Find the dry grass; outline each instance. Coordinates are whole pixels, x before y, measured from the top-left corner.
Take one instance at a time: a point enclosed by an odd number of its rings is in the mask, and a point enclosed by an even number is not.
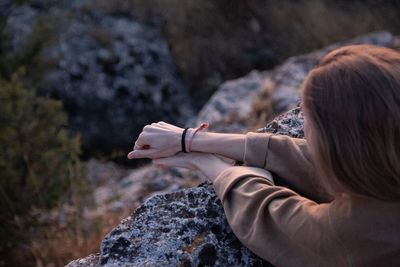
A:
[[[44,267],[63,266],[75,259],[85,257],[89,254],[99,252],[100,242],[108,232],[120,222],[120,220],[129,215],[130,208],[118,213],[108,213],[96,218],[83,220],[82,217],[67,218],[68,222],[61,223],[57,222],[49,222],[27,229],[25,236],[32,241],[13,249],[5,255],[2,262],[0,262],[0,266],[16,267],[31,266]]]
[[[396,1],[377,0],[355,1],[333,0],[322,1],[318,0],[279,1],[265,0],[232,1],[228,0],[119,0],[114,1],[97,0],[87,7],[113,14],[131,16],[147,23],[154,23],[154,17],[161,18],[161,24],[176,63],[182,75],[196,97],[199,108],[204,103],[219,84],[226,80],[242,76],[253,69],[269,69],[288,57],[315,50],[331,43],[347,39],[373,31],[386,30],[400,34],[400,10]]]
[[[398,28],[400,26],[398,18],[400,11],[389,4],[374,4],[373,1],[364,1],[363,3],[358,1],[330,1],[308,0],[302,0],[300,1],[282,1],[276,2],[268,8],[266,15],[270,18],[268,20],[270,32],[273,32],[280,47],[279,51],[282,59],[294,55],[314,50],[322,47],[334,42],[347,39],[373,31],[386,30],[399,33]],[[375,1],[375,3],[381,2],[385,1]]]
[[[288,57],[315,50],[331,43],[350,38],[376,30],[388,30],[400,34],[399,8],[395,8],[395,1],[346,1],[338,0],[322,1],[318,0],[280,1],[250,0],[246,1],[212,0],[205,1],[191,0],[132,0],[132,6],[136,17],[151,18],[153,14],[163,17],[163,28],[178,66],[190,87],[197,93],[207,97],[222,81],[241,76],[253,69],[269,69]]]

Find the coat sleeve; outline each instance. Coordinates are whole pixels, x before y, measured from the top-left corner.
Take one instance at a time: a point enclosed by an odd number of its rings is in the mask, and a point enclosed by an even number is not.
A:
[[[268,133],[256,133],[250,132],[246,134],[244,160],[247,166],[263,168],[273,173],[273,175],[285,185],[302,195],[319,202],[328,202],[332,199],[319,184],[314,171],[307,148],[307,142],[305,139],[293,138],[282,135],[275,135]]]
[[[272,175],[268,171],[258,168],[241,166],[229,168],[221,173],[214,181],[214,187],[216,192],[223,204],[226,217],[233,231],[242,243],[257,255],[278,266],[318,266],[332,255],[331,248],[335,244],[329,221],[329,204],[319,204],[303,197],[288,188],[273,185]],[[339,263],[335,260],[330,260],[334,264]]]

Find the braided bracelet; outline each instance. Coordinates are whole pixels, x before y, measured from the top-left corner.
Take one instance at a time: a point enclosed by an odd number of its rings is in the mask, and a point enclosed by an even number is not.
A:
[[[195,134],[196,136],[196,133],[205,129],[208,128],[209,124],[210,123],[204,122],[200,124],[201,125],[194,129],[193,128],[193,132],[189,140],[188,145],[188,150],[190,153],[192,144]]]

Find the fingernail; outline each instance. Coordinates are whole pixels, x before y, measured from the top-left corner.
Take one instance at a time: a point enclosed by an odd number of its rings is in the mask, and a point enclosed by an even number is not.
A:
[[[127,156],[129,160],[130,159],[134,158],[134,152],[130,152]]]

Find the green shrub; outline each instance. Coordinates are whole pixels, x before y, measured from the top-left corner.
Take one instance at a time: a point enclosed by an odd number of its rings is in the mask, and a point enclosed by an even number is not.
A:
[[[63,111],[61,102],[44,97],[37,96],[35,90],[28,90],[15,80],[8,82],[0,79],[0,213],[0,222],[2,226],[0,233],[0,251],[6,244],[11,245],[27,236],[24,232],[25,225],[34,223],[34,218],[30,216],[32,209],[50,209],[62,202],[70,200],[83,184],[82,173],[82,166],[79,159],[80,147],[79,137],[70,137],[66,129],[67,119]]]

